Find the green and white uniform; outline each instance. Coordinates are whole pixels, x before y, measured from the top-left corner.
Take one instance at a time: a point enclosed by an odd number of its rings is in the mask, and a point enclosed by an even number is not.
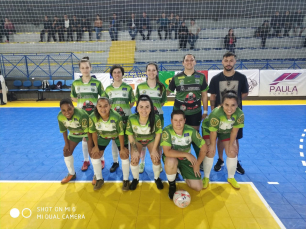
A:
[[[217,137],[221,140],[229,139],[233,127],[236,128],[243,128],[244,126],[244,115],[243,111],[239,108],[236,109],[236,110],[229,119],[227,117],[223,109],[223,107],[216,107],[210,114],[207,119],[204,120],[202,126],[202,132],[203,136],[208,135],[209,135],[211,131],[217,131]]]
[[[187,153],[191,153],[191,146],[192,142],[195,143],[200,149],[205,143],[205,142],[201,137],[201,136],[195,129],[188,125],[184,124],[183,134],[181,135],[176,134],[176,133],[173,128],[172,124],[171,124],[164,128],[164,129],[162,133],[161,144],[159,145],[164,146],[169,146],[172,148],[171,149]],[[178,168],[179,168],[184,179],[202,179],[200,178],[195,176],[194,172],[192,167],[190,167],[191,163],[184,157],[182,158],[178,158]],[[165,161],[166,156],[163,153],[163,160]]]
[[[102,83],[98,80],[92,77],[91,77],[90,81],[86,84],[82,82],[82,78],[80,78],[74,81],[71,88],[71,97],[73,98],[77,98],[77,107],[80,108],[84,109],[88,114],[92,113],[94,108],[97,104],[98,96],[105,96],[105,94],[104,89]]]
[[[155,134],[156,134],[162,133],[162,130],[161,121],[158,115],[155,115],[155,125],[153,133],[150,133],[149,119],[146,124],[147,125],[141,125],[139,122],[139,115],[137,114],[133,114],[129,116],[126,129],[126,135],[133,135],[136,141],[140,143],[145,146],[147,145],[155,139]]]
[[[156,86],[153,88],[152,88],[146,83],[148,82],[143,82],[137,86],[136,93],[136,100],[138,101],[140,95],[148,95],[151,99],[153,103],[155,114],[159,116],[162,122],[162,128],[164,125],[164,121],[163,112],[161,104],[163,104],[167,102],[166,88],[164,86],[162,94],[160,92],[160,87],[157,83]]]
[[[98,144],[102,146],[106,146],[109,144],[110,140],[115,140],[117,146],[120,146],[119,135],[124,135],[124,131],[122,117],[116,112],[110,109],[110,113],[109,118],[107,121],[103,121],[101,117],[98,120],[94,113],[92,113],[89,117],[89,133],[94,133],[96,132],[100,137],[98,140]]]
[[[168,89],[172,92],[176,91],[175,101],[173,110],[183,110],[186,115],[192,115],[201,112],[201,97],[202,97],[201,93],[208,90],[208,86],[206,80],[205,75],[201,73],[195,71],[191,76],[188,76],[183,72],[176,74],[172,79],[169,85]]]
[[[77,143],[81,141],[83,137],[87,137],[88,129],[88,120],[89,118],[87,113],[83,110],[78,108],[74,108],[74,113],[70,120],[69,120],[63,115],[61,111],[59,113],[57,117],[60,130],[61,134],[69,130],[69,132],[68,139]]]

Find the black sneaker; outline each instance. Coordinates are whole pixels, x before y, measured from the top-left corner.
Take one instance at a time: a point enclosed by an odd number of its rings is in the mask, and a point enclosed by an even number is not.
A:
[[[214,167],[214,170],[218,172],[219,171],[221,170],[222,166],[224,166],[224,161],[223,161],[219,158],[217,162]]]
[[[160,178],[156,178],[158,179],[155,179],[155,182],[158,189],[163,189],[163,187],[164,187],[162,182]]]
[[[133,179],[133,180],[129,187],[130,190],[135,190],[136,189],[139,182],[139,180],[137,179]]]
[[[110,173],[114,173],[119,166],[119,162],[114,162],[111,168],[110,169]]]
[[[173,199],[174,194],[176,191],[176,185],[175,181],[171,182],[167,181],[169,182],[169,190],[168,195],[171,200]]]
[[[237,173],[238,173],[242,175],[246,172],[245,171],[240,164],[238,160],[237,162],[237,168],[236,169]]]

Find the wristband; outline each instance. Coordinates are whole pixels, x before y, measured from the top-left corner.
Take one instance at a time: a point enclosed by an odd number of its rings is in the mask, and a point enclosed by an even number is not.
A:
[[[204,110],[204,114],[208,114],[208,111],[206,110]]]

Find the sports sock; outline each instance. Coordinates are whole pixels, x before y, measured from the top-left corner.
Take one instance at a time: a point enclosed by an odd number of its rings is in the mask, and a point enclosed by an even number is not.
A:
[[[176,174],[170,174],[172,175],[166,174],[168,181],[171,182],[175,181],[176,177]]]
[[[87,141],[83,141],[82,139],[82,147],[83,153],[84,161],[89,161],[89,158],[88,145]]]
[[[123,181],[124,180],[128,180],[129,178],[129,168],[130,166],[129,159],[121,159],[122,163]]]
[[[112,140],[112,150],[113,162],[116,163],[114,162],[118,163],[118,159],[119,153],[118,148],[114,140]]]
[[[94,172],[94,176],[95,175],[97,180],[103,179],[102,172],[102,170],[101,159],[91,159],[93,167]]]
[[[152,164],[153,169],[154,177],[155,180],[159,178],[160,172],[160,170],[161,164],[157,165]]]
[[[65,163],[68,170],[68,172],[70,175],[74,175],[75,174],[74,163],[74,159],[72,155],[71,156],[65,157],[64,158]]]
[[[130,165],[131,167],[132,174],[134,179],[140,180],[139,179],[139,164],[136,166]]]
[[[228,178],[234,178],[235,172],[236,172],[237,164],[237,155],[235,158],[231,158],[227,157],[226,162],[228,173]]]
[[[213,165],[213,162],[214,158],[210,158],[206,156],[203,161],[204,177],[208,178],[210,177],[210,173]]]

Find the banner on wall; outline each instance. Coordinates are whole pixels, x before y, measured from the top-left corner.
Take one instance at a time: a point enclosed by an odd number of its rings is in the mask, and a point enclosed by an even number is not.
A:
[[[109,73],[95,73],[90,75],[95,75],[98,80],[101,81],[104,88],[104,89],[111,84],[110,75]],[[74,73],[74,78],[75,80],[80,78],[81,74],[82,73]]]
[[[306,96],[306,69],[294,70],[289,69],[285,70],[260,70],[260,91],[259,95],[262,96]]]
[[[136,92],[136,89],[139,84],[146,81],[146,78],[144,77],[140,78],[123,78],[123,82],[124,82],[130,85],[133,89],[134,93]]]
[[[199,70],[201,71],[197,71],[205,75],[207,83],[208,81],[208,70]]]
[[[259,70],[257,69],[252,69],[248,70],[238,70],[239,73],[246,75],[248,81],[249,87],[249,92],[248,96],[259,96],[259,80],[261,77],[259,79]],[[209,84],[213,76],[217,75],[219,73],[223,71],[221,70],[209,70],[208,73],[208,84]]]
[[[159,74],[159,78],[160,82],[164,84],[167,89],[171,80],[175,74],[175,71],[160,71]]]

